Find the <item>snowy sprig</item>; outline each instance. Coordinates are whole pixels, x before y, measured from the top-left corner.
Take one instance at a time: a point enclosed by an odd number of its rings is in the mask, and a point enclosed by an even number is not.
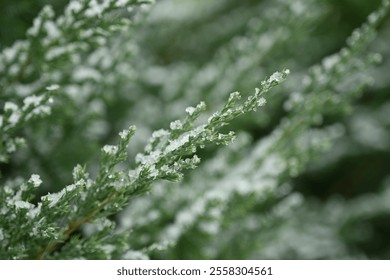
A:
[[[239,116],[254,110],[258,107],[265,105],[263,94],[284,80],[289,73],[289,69],[284,71],[275,73],[269,78],[261,83],[261,87],[256,89],[255,94],[250,96],[243,104],[238,104],[238,101],[241,97],[239,93],[235,92],[231,94],[226,104],[221,110],[214,113],[208,120],[206,124],[193,128],[194,121],[198,118],[200,113],[205,109],[205,105],[202,101],[197,107],[190,107],[186,109],[187,117],[184,122],[176,121],[171,124],[171,131],[159,131],[154,134],[146,148],[145,153],[137,156],[139,164],[141,163],[141,170],[137,171],[138,174],[142,173],[142,169],[165,167],[163,172],[155,176],[164,178],[168,173],[171,166],[175,168],[175,164],[182,164],[187,162],[180,159],[183,157],[189,156],[197,151],[198,148],[208,144],[227,144],[234,139],[234,134],[230,132],[226,134],[217,131]],[[187,163],[194,164],[198,160],[194,159]],[[279,79],[274,79],[276,75]],[[179,128],[176,126],[180,122]]]
[[[16,208],[36,213],[34,215],[23,212],[30,218],[25,222],[26,226],[40,221],[42,227],[47,226],[53,229],[48,233],[40,235],[37,228],[33,237],[35,246],[27,248],[25,254],[32,257],[35,249],[35,258],[45,258],[54,253],[60,244],[67,240],[72,233],[84,225],[90,223],[99,218],[104,218],[117,212],[123,208],[131,197],[148,191],[153,182],[160,179],[177,180],[181,178],[183,170],[196,168],[200,161],[196,154],[198,148],[211,144],[228,144],[233,140],[234,134],[230,132],[225,134],[218,130],[241,115],[249,112],[264,104],[262,95],[283,81],[290,72],[286,70],[276,73],[261,83],[260,88],[241,105],[237,104],[239,93],[232,93],[223,109],[212,115],[206,124],[195,126],[195,122],[205,108],[205,103],[199,104],[194,110],[190,110],[180,129],[174,128],[164,133],[155,132],[148,145],[147,152],[137,157],[138,167],[128,172],[118,169],[119,165],[127,159],[127,153],[126,149],[135,131],[133,126],[119,133],[120,140],[118,145],[107,145],[102,148],[102,158],[97,178],[93,181],[81,166],[77,166],[73,172],[74,183],[67,186],[59,192],[43,196],[37,206],[26,201],[14,199]],[[35,176],[29,180],[30,185],[36,186],[42,182]],[[67,243],[64,248],[72,247],[72,243]],[[4,197],[4,201],[10,200]],[[43,246],[38,251],[39,246]]]

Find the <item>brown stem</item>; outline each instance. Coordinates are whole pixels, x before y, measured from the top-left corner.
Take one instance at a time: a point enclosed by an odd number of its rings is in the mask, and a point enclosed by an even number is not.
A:
[[[68,240],[72,233],[76,231],[78,229],[83,225],[93,220],[98,213],[119,194],[118,192],[114,192],[103,201],[101,203],[97,208],[83,218],[77,220],[68,224],[68,228],[65,230],[63,234],[64,240],[60,242],[56,241],[52,242],[52,241],[47,244],[47,246],[40,251],[37,256],[36,259],[41,260],[43,260],[47,254],[49,254],[53,252],[59,247],[61,243],[63,243],[67,240]]]

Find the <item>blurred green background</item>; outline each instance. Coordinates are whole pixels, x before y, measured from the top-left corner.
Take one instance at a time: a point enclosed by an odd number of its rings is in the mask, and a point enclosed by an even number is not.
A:
[[[51,5],[57,13],[61,13],[68,1],[64,0],[37,0],[33,1],[23,0],[14,1],[10,0],[2,0],[0,3],[0,10],[2,13],[0,20],[0,47],[1,49],[12,44],[16,39],[23,39],[26,31],[32,24],[34,18],[44,5]],[[331,3],[334,9],[332,12],[332,18],[328,18],[329,21],[327,27],[333,31],[336,31],[341,41],[338,43],[345,43],[343,41],[353,28],[357,26],[363,22],[368,14],[379,5],[380,1],[378,0],[367,1],[361,0],[345,0],[341,1],[333,0],[325,0]],[[227,10],[258,3],[262,0],[243,0],[241,1],[226,1],[230,4],[225,6]],[[333,29],[336,25],[338,29]],[[165,0],[156,0],[160,2]]]
[[[390,71],[388,66],[389,50],[388,21],[380,27],[379,41],[372,46],[373,50],[378,50],[383,54],[384,62],[378,69],[378,86],[364,93],[355,104],[358,115],[344,117],[339,121],[348,124],[350,137],[344,141],[349,148],[335,156],[331,164],[309,170],[293,180],[294,188],[306,197],[325,204],[332,197],[336,195],[348,201],[365,194],[377,193],[390,174],[390,151],[388,142],[383,149],[372,146],[369,138],[365,143],[358,134],[367,131],[361,126],[383,123],[383,114],[379,115],[377,109],[389,101],[390,78],[388,78]],[[166,31],[151,33],[151,36],[139,36],[138,40],[144,51],[153,54],[154,62],[161,66],[167,66],[184,61],[192,61],[193,65],[201,65],[210,60],[216,50],[232,38],[246,32],[244,26],[237,25],[234,29],[225,31],[221,36],[204,35],[208,25],[222,18],[225,13],[229,15],[238,10],[251,14],[251,7],[255,7],[261,1],[251,0],[225,0],[223,8],[217,9],[206,18],[190,21],[184,26],[177,26]],[[325,0],[330,11],[311,32],[312,38],[299,38],[296,46],[309,49],[289,48],[282,47],[273,57],[268,57],[263,63],[273,69],[273,65],[283,65],[290,62],[284,59],[291,54],[291,59],[299,62],[302,69],[319,62],[325,56],[338,51],[345,43],[345,38],[366,19],[367,15],[379,5],[380,1],[354,0]],[[350,221],[344,229],[346,243],[353,248],[357,248],[371,258],[390,258],[390,214],[384,212],[364,220]],[[0,5],[0,49],[10,46],[18,39],[23,39],[26,31],[43,5],[50,3],[59,14],[68,1],[60,0],[35,0],[1,0]],[[255,124],[248,125],[247,129],[256,140],[272,130],[272,126],[283,116],[283,111],[275,111],[272,120],[265,127],[257,128]],[[360,238],[350,233],[357,232],[363,227],[370,228],[369,238]],[[383,126],[387,139],[390,134],[390,124],[385,122]],[[192,44],[200,37],[208,43],[201,46]],[[156,28],[153,24],[146,24],[145,30]],[[79,161],[87,160],[90,155],[80,156]],[[154,85],[142,85],[155,91]],[[245,89],[242,84],[237,84],[238,90]],[[157,122],[152,125],[158,128],[161,124]],[[70,160],[68,168],[75,164]],[[64,160],[70,155],[64,154]]]

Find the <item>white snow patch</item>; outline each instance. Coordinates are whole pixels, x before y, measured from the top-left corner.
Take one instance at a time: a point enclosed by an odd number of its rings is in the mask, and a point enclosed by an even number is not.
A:
[[[40,17],[36,17],[38,18],[35,18],[33,22],[33,26],[32,27],[28,29],[27,34],[27,35],[34,36],[34,37],[38,35],[42,22],[42,18]]]
[[[190,106],[191,107],[187,107],[185,111],[191,116],[193,115],[193,114],[196,110],[194,107]]]
[[[41,210],[41,208],[42,204],[40,203],[38,203],[38,206],[31,209],[28,213],[28,215],[30,218],[34,218],[40,214]]]
[[[11,111],[12,113],[9,117],[8,122],[13,125],[14,125],[19,121],[21,114],[21,113],[18,107],[15,103],[11,102],[6,102],[4,106],[4,111]]]
[[[106,145],[103,147],[103,151],[107,154],[113,155],[117,153],[118,151],[118,147],[114,145]]]
[[[272,74],[268,80],[269,83],[270,81],[270,83],[275,81],[278,82],[282,81],[283,79],[283,74],[280,72],[276,72]]]
[[[129,131],[128,130],[124,130],[120,132],[119,135],[121,139],[126,139],[128,137],[129,133]]]
[[[17,207],[15,208],[24,209],[29,209],[33,207],[33,205],[27,202],[23,201],[15,201],[14,204]]]
[[[257,101],[257,106],[259,106],[260,107],[265,105],[266,103],[266,99],[262,97]]]
[[[123,259],[134,260],[149,260],[149,257],[147,255],[140,251],[128,251],[123,255]]]
[[[114,246],[110,244],[105,244],[107,245],[102,245],[101,248],[104,252],[106,255],[110,255],[115,251],[115,247]]]
[[[57,26],[53,21],[47,21],[44,23],[44,27],[46,30],[47,34],[50,39],[56,39],[60,37],[61,36],[61,32]]]
[[[177,120],[170,123],[170,129],[173,130],[178,130],[182,129],[183,126],[180,120]]]
[[[36,107],[41,104],[43,97],[41,96],[31,95],[33,96],[29,96],[24,99],[23,102],[24,103],[23,110],[27,110],[30,106],[35,107]]]
[[[327,57],[323,59],[322,64],[325,69],[328,70],[332,69],[332,68],[340,62],[340,58],[339,55],[335,54]]]
[[[49,205],[49,207],[54,207],[62,197],[64,193],[64,192],[61,191],[61,192],[50,194],[47,195],[43,197],[45,199],[50,202]]]
[[[69,16],[70,15],[73,13],[77,13],[81,11],[83,7],[82,6],[80,2],[78,1],[71,1],[68,5],[65,11],[65,15]]]
[[[4,49],[3,54],[4,57],[7,62],[11,62],[16,56],[17,52],[17,48],[13,47],[12,48],[8,48]]]
[[[52,91],[57,90],[61,87],[57,84],[53,84],[46,87],[47,92],[48,91]]]
[[[84,67],[80,67],[76,69],[75,70],[73,74],[73,79],[76,81],[81,81],[85,80],[90,79],[97,81],[99,81],[102,77],[100,73],[96,70],[92,68]]]
[[[169,132],[168,131],[164,129],[159,129],[161,130],[154,131],[152,134],[152,138],[160,138],[166,136],[170,135],[169,134]]]
[[[4,109],[4,111],[13,111],[13,112],[18,110],[18,106],[15,103],[11,102],[5,102]]]
[[[28,182],[32,184],[33,184],[34,187],[39,187],[42,183],[42,181],[39,175],[35,174],[31,175],[31,176]]]

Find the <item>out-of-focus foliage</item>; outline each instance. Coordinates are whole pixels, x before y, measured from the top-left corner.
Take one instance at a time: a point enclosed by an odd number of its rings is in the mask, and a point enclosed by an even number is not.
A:
[[[389,196],[390,186],[390,85],[388,1],[284,0],[161,0],[151,5],[146,1],[97,1],[91,0],[55,1],[53,9],[46,7],[33,22],[33,17],[47,1],[1,1],[0,6],[5,15],[0,21],[0,162],[1,181],[0,200],[0,234],[2,258],[73,258],[241,259],[264,258],[277,259],[390,258]],[[287,67],[292,72],[287,81],[267,92],[286,78],[288,71],[274,72]],[[19,234],[11,236],[17,227]]]
[[[8,0],[4,0],[0,2],[0,11],[2,12],[2,16],[0,18],[0,47],[1,49],[12,44],[15,40],[23,38],[27,29],[32,25],[32,21],[36,16],[44,5],[48,4],[52,5],[55,10],[58,11],[62,10],[67,2],[66,0],[40,0],[30,1],[26,0],[16,1]]]

